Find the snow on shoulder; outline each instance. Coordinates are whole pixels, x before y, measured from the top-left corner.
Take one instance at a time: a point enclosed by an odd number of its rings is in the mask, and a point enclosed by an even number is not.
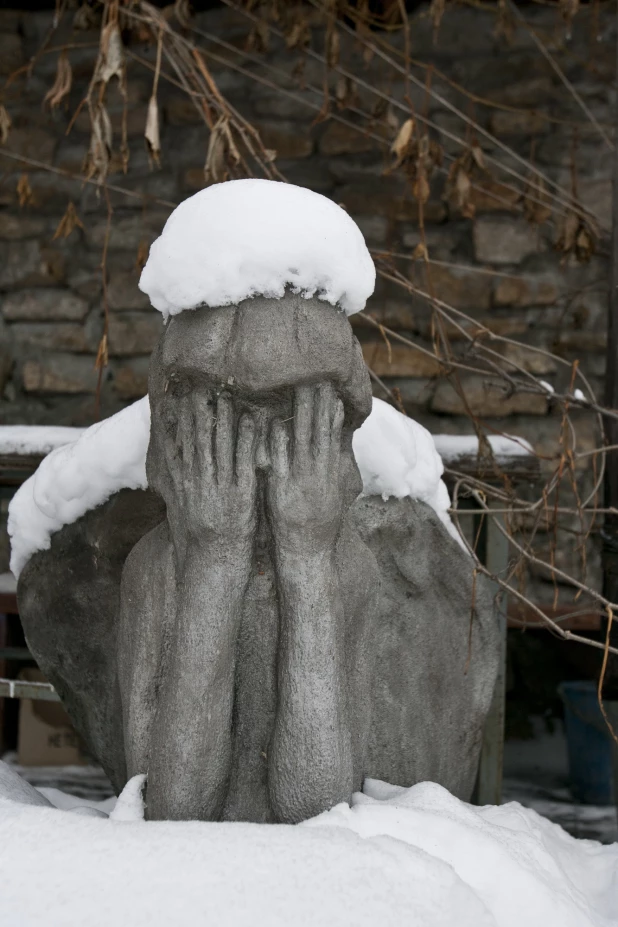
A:
[[[363,309],[375,286],[375,269],[360,229],[344,210],[326,197],[305,188],[280,182],[258,179],[244,179],[212,185],[182,202],[170,215],[160,237],[153,243],[139,283],[140,289],[148,295],[153,306],[167,317],[188,309],[229,305],[257,295],[280,298],[287,287],[307,298],[315,296],[341,308],[350,315]]]
[[[148,396],[109,418],[87,429],[77,440],[56,449],[44,459],[38,469],[19,489],[10,503],[8,529],[11,540],[11,569],[16,578],[34,552],[49,548],[54,533],[108,500],[112,494],[124,488],[147,488],[145,464],[150,434],[150,412]],[[450,503],[448,491],[442,479],[443,465],[430,433],[419,424],[378,399],[374,399],[372,413],[353,437],[353,449],[363,482],[363,494],[399,499],[408,496],[426,503],[433,508],[451,535],[461,542],[448,514]]]
[[[52,534],[104,502],[114,493],[124,488],[147,488],[145,461],[149,441],[150,413],[148,399],[144,398],[111,417],[86,429],[77,440],[56,448],[42,462],[34,474],[18,489],[9,506],[8,531],[11,541],[11,569],[16,578],[35,551],[49,549]]]
[[[417,422],[403,414],[382,400],[374,398],[370,415],[353,436],[353,449],[362,478],[364,495],[380,495],[385,500],[391,497],[400,499],[408,496],[426,503],[434,510],[451,535],[461,544],[461,540],[449,516],[450,500],[448,490],[442,478],[444,467],[430,432]]]

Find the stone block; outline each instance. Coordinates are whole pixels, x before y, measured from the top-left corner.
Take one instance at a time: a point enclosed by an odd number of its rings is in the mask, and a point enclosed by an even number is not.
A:
[[[36,321],[40,322],[53,321],[73,321],[82,320],[88,312],[88,302],[68,290],[57,289],[34,288],[22,290],[5,295],[0,304],[0,310],[4,318],[9,321]]]
[[[314,139],[312,135],[312,130],[308,124],[301,128],[297,125],[282,122],[278,123],[271,122],[267,123],[254,123],[255,127],[259,132],[264,148],[276,150],[278,159],[288,159],[292,160],[307,157],[312,154],[314,146]]]
[[[134,358],[130,363],[121,365],[116,368],[112,386],[113,390],[121,400],[135,400],[143,397],[148,392],[148,370],[149,362],[147,358]]]
[[[517,205],[520,199],[520,191],[515,187],[487,178],[475,181],[470,193],[469,202],[474,209],[476,214],[491,212],[519,212]]]
[[[356,129],[350,126],[334,121],[329,121],[326,126],[319,140],[319,150],[321,154],[329,156],[348,155],[353,155],[382,149],[384,147],[376,140],[368,136],[364,130],[364,126],[360,126]],[[372,134],[376,130],[372,128]]]
[[[21,66],[24,61],[24,54],[23,41],[20,35],[12,31],[0,33],[0,75],[7,76]]]
[[[4,392],[5,387],[10,377],[13,367],[14,360],[12,354],[7,345],[0,345],[0,398]]]
[[[13,241],[0,244],[0,289],[9,289],[17,287],[40,286],[60,284],[64,281],[66,273],[64,256],[58,251],[52,248],[42,248],[38,241]]]
[[[499,110],[495,111],[490,118],[490,130],[499,138],[506,136],[528,136],[548,133],[552,125],[543,112],[538,109],[518,112]]]
[[[365,312],[378,322],[389,329],[415,331],[417,327],[417,321],[412,306],[412,300],[404,301],[387,300],[383,301],[373,299]],[[354,329],[372,330],[374,337],[378,334],[375,326],[360,314],[350,316],[350,321]]]
[[[527,276],[499,278],[493,289],[493,304],[498,307],[514,306],[518,307],[537,306],[549,306],[554,304],[559,296],[559,288],[554,280],[549,278],[544,279]]]
[[[422,262],[416,262],[414,266],[413,282],[426,293],[433,294],[437,299],[455,308],[462,310],[484,310],[489,309],[490,305],[492,285],[492,278],[486,274],[452,268],[436,264],[431,264],[428,270]]]
[[[86,356],[77,356],[69,354],[47,354],[44,358],[27,360],[22,366],[22,379],[24,391],[28,393],[55,394],[67,394],[94,393],[96,389],[98,376],[94,366],[94,358]]]
[[[129,250],[136,251],[143,241],[149,245],[160,235],[170,211],[164,212],[158,211],[139,214],[113,217],[109,243],[110,249]],[[107,222],[103,220],[95,223],[89,231],[89,236],[93,246],[102,247],[104,243],[107,229]]]
[[[21,212],[14,215],[3,209],[0,213],[0,240],[20,240],[39,237],[45,232],[47,224],[44,219]]]
[[[114,311],[146,310],[150,309],[150,301],[147,295],[138,289],[138,283],[140,274],[138,269],[130,271],[119,271],[111,274],[108,284],[108,298],[109,308]]]
[[[163,103],[163,114],[164,120],[168,125],[176,127],[181,126],[203,124],[203,118],[200,114],[193,101],[184,94],[171,97]]]
[[[355,220],[362,232],[368,245],[384,245],[386,241],[389,225],[388,221],[384,217],[378,216],[354,216]]]
[[[390,219],[405,221],[418,221],[418,204],[411,190],[403,188],[397,184],[388,184],[388,179],[384,178],[378,187],[368,184],[344,186],[337,191],[336,200],[345,207],[350,214],[375,215]],[[440,199],[430,199],[424,206],[425,221],[431,223],[443,221],[446,216],[446,206]]]
[[[4,146],[7,151],[46,163],[51,163],[53,159],[57,141],[55,136],[38,127],[12,129]],[[21,172],[26,172],[36,169],[25,163],[0,155],[0,170],[10,172],[17,170]]]
[[[12,334],[16,344],[25,348],[29,348],[76,353],[90,353],[96,348],[88,328],[83,324],[67,322],[55,323],[51,322],[18,322],[11,327]]]
[[[68,283],[70,288],[84,300],[91,302],[97,298],[102,290],[102,276],[100,270],[90,271],[81,267],[73,273],[68,276]]]
[[[120,315],[111,314],[109,322],[109,351],[111,356],[143,355],[150,354],[156,343],[163,329],[162,315],[156,309],[149,312],[127,313]]]
[[[540,237],[538,229],[522,219],[512,219],[497,217],[483,217],[475,220],[473,230],[474,246],[476,259],[481,262],[493,264],[517,264],[532,254],[538,251],[540,247]]]
[[[524,344],[505,343],[507,344],[493,346],[505,359],[505,370],[511,373],[515,372],[513,365],[530,373],[539,376],[556,373],[557,367],[556,361],[544,354],[538,352]]]
[[[548,401],[545,395],[533,393],[518,393],[508,395],[503,384],[493,383],[487,378],[477,376],[461,377],[461,382],[470,412],[475,416],[499,418],[516,414],[545,415],[548,407]],[[457,415],[467,414],[467,410],[462,399],[448,380],[442,379],[438,384],[431,405],[432,410],[436,412]]]
[[[404,344],[398,344],[392,341],[390,347],[382,340],[380,341],[369,341],[361,343],[364,359],[373,372],[381,377],[430,377],[438,375],[441,370],[438,360]]]
[[[557,352],[570,351],[583,353],[590,352],[605,352],[607,347],[607,333],[603,331],[596,332],[592,331],[572,330],[567,329],[560,332],[557,337],[553,347]]]

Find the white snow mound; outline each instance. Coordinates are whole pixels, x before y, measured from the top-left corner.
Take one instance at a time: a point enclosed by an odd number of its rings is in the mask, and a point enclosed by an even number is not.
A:
[[[184,201],[170,215],[159,238],[153,243],[138,286],[165,317],[202,306],[214,307],[233,304],[257,295],[280,298],[287,287],[307,298],[315,296],[341,308],[350,315],[363,309],[375,286],[375,269],[360,229],[344,210],[326,197],[299,186],[261,179],[243,179],[212,185]]]
[[[16,578],[35,551],[49,549],[52,534],[104,502],[114,493],[124,488],[147,488],[145,464],[150,432],[150,411],[147,396],[114,416],[87,429],[79,439],[54,451],[45,458],[35,473],[19,489],[10,503],[8,529],[11,540],[11,569]],[[451,535],[462,543],[448,515],[450,503],[448,491],[442,479],[443,465],[430,433],[422,426],[379,399],[374,399],[371,415],[353,436],[353,449],[363,482],[363,494],[400,498],[408,496],[426,503],[435,511]]]
[[[442,477],[444,466],[430,432],[417,422],[403,414],[382,400],[373,397],[372,412],[353,436],[353,449],[362,478],[364,495],[380,495],[385,500],[391,497],[400,499],[408,496],[426,503],[434,510],[451,535],[463,546],[461,539],[449,516],[450,497]]]
[[[13,774],[4,786],[0,765],[0,851],[0,884],[3,923],[29,927],[108,927],[112,924],[151,927],[184,924],[224,927],[291,927],[403,927],[613,927],[618,919],[618,847],[572,838],[559,827],[516,803],[478,808],[459,801],[438,785],[424,782],[408,789],[366,779],[364,793],[299,826],[263,824],[143,821],[142,776],[130,780],[111,814],[108,803],[67,803],[58,792],[51,808],[31,787],[17,788]]]
[[[124,488],[147,489],[145,462],[149,440],[150,410],[148,399],[144,398],[111,417],[90,427],[76,440],[55,449],[44,459],[34,474],[18,489],[9,506],[8,531],[11,541],[11,569],[16,578],[34,552],[49,548],[52,534],[104,502],[114,493]]]

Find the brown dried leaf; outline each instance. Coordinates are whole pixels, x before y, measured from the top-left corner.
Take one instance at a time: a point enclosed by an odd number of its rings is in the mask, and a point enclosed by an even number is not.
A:
[[[222,115],[211,131],[204,169],[206,183],[220,182],[228,179],[232,167],[236,166],[240,160],[240,155],[234,141],[228,119]]]
[[[415,123],[413,119],[409,118],[401,126],[396,137],[391,146],[391,153],[395,154],[398,160],[401,161],[407,153],[413,136],[414,127]]]
[[[149,251],[149,246],[148,242],[142,239],[139,243],[137,251],[136,259],[135,264],[136,268],[140,270],[144,267],[148,259]]]
[[[334,28],[328,31],[326,42],[326,51],[327,65],[332,68],[337,66],[339,62],[340,50],[340,39],[339,32]]]
[[[112,143],[112,128],[108,112],[102,102],[92,105],[90,110],[91,128],[90,148],[86,159],[85,172],[88,178],[96,177],[100,183],[105,179],[109,171]]]
[[[424,171],[417,176],[417,177],[413,185],[413,193],[417,200],[422,203],[426,203],[430,195],[430,186]]]
[[[87,31],[94,28],[99,24],[101,15],[100,10],[96,10],[88,2],[84,2],[76,11],[73,21],[73,29],[81,31]]]
[[[356,104],[357,100],[356,83],[350,78],[341,74],[336,83],[335,94],[338,109],[342,110],[348,107]]]
[[[471,156],[474,162],[479,169],[483,171],[486,170],[486,166],[485,157],[484,153],[478,144],[474,143],[470,149]]]
[[[109,361],[108,352],[108,343],[107,334],[104,333],[100,341],[94,366],[96,370],[100,370],[107,366]]]
[[[445,10],[446,3],[445,0],[431,0],[428,11],[429,18],[431,19],[433,25],[434,35],[434,43],[437,39],[437,36],[439,29]]]
[[[12,124],[10,117],[4,105],[0,103],[0,144],[5,144],[8,138]]]
[[[65,213],[57,227],[52,240],[55,240],[61,237],[65,239],[78,227],[85,232],[84,226],[78,216],[73,202],[69,201],[67,209]]]
[[[150,158],[159,166],[161,149],[160,141],[159,120],[159,114],[157,100],[153,94],[150,99],[148,106],[145,130],[144,134]]]
[[[309,24],[304,15],[299,15],[292,24],[290,29],[287,32],[285,38],[286,45],[288,49],[303,48],[309,43],[311,35]]]
[[[22,207],[33,204],[34,200],[34,195],[30,185],[28,175],[24,172],[20,177],[17,184],[16,190],[18,197],[19,206]]]
[[[72,85],[72,68],[66,50],[64,50],[59,54],[55,80],[53,85],[44,97],[44,105],[48,105],[52,110],[59,106],[65,98],[70,92]]]
[[[124,50],[120,31],[117,23],[108,23],[102,31],[100,50],[95,72],[95,80],[107,84],[115,76],[119,81],[124,86],[125,68]]]
[[[412,256],[413,260],[428,260],[428,252],[426,246],[424,242],[418,242],[414,249]]]

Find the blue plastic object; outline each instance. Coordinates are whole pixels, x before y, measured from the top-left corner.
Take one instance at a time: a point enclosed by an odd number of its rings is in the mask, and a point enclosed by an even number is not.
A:
[[[565,721],[571,789],[574,798],[582,803],[597,805],[611,805],[613,801],[612,762],[612,742],[598,702],[596,683],[590,681],[563,682],[558,689],[565,706]]]

